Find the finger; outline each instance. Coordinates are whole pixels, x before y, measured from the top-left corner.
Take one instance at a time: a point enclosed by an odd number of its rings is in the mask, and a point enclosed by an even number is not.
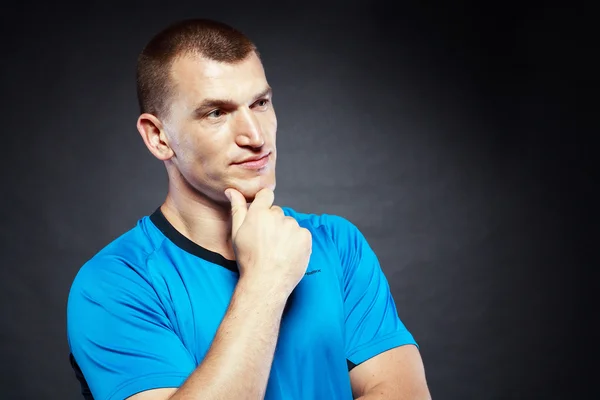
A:
[[[278,206],[274,205],[272,206],[271,206],[270,210],[278,215],[282,217],[286,215],[285,214],[282,208]]]
[[[299,226],[299,225],[296,219],[290,216],[284,216],[284,221],[288,223],[294,224],[295,226]]]
[[[256,208],[269,209],[273,205],[274,199],[274,193],[271,189],[267,188],[262,188],[256,195],[254,200],[250,206],[249,210]]]
[[[247,203],[245,198],[239,191],[230,188],[225,191],[226,196],[229,198],[231,205],[232,227],[232,237],[234,237],[245,219],[247,211]]]

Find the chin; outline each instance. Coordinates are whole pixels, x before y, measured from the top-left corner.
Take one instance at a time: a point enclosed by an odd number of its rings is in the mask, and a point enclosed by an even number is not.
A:
[[[275,179],[271,179],[267,182],[261,182],[257,184],[250,184],[250,182],[246,182],[249,184],[243,185],[245,184],[239,185],[238,189],[244,196],[249,203],[254,200],[258,192],[264,188],[268,188],[274,191],[276,186]]]

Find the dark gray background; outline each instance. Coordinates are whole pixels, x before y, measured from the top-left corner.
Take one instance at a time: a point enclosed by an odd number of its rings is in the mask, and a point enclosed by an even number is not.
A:
[[[581,20],[587,10],[517,5],[485,10],[480,6],[421,8],[365,2],[294,4],[287,10],[273,2],[180,2],[176,5],[165,2],[140,2],[136,8],[104,3],[67,6],[18,2],[2,10],[1,86],[2,90],[2,180],[0,246],[1,364],[0,399],[79,399],[79,389],[69,365],[65,328],[65,305],[70,284],[79,267],[98,250],[156,208],[166,195],[166,176],[162,164],[149,154],[136,130],[137,109],[134,74],[136,56],[151,35],[175,19],[200,16],[217,18],[239,27],[259,44],[279,117],[277,203],[306,212],[339,214],[358,224],[378,254],[396,300],[400,316],[419,342],[434,399],[566,399],[591,394],[588,380],[593,374],[579,353],[590,353],[592,312],[592,249],[599,235],[592,213],[597,182],[592,159],[596,152],[588,138],[595,132],[580,122],[593,108],[581,96],[588,84],[590,50],[583,42],[592,29]]]

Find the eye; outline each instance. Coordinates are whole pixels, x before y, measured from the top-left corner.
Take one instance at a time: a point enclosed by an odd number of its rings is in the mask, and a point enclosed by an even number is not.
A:
[[[217,118],[221,117],[224,113],[222,110],[218,109],[212,111],[207,114],[207,117],[212,118]]]
[[[267,99],[261,99],[256,102],[255,105],[262,108],[262,107],[266,107],[269,103],[269,100]]]

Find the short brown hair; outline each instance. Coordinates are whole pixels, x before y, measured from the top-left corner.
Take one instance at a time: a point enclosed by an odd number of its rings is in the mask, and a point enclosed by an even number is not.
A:
[[[224,23],[207,19],[189,19],[174,23],[155,35],[149,42],[138,57],[136,78],[138,102],[141,113],[150,113],[160,117],[167,115],[169,101],[173,93],[173,87],[169,80],[172,63],[179,57],[187,55],[195,55],[222,62],[234,63],[243,60],[252,52],[259,55],[255,45],[251,40],[238,30]]]

